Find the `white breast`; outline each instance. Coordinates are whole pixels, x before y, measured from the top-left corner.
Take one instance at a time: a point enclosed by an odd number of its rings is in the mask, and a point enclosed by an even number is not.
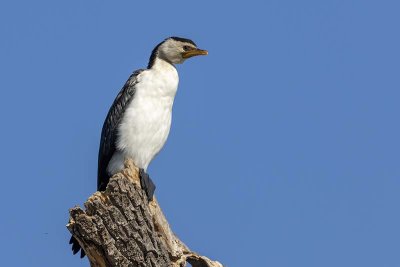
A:
[[[124,159],[129,156],[138,167],[146,170],[150,162],[161,149],[165,143],[170,130],[172,113],[172,108],[175,95],[177,90],[179,79],[176,69],[170,64],[161,60],[157,60],[156,64],[151,68],[139,74],[134,97],[125,112],[118,129],[117,150],[110,162],[108,167],[108,171],[113,174],[122,169]]]

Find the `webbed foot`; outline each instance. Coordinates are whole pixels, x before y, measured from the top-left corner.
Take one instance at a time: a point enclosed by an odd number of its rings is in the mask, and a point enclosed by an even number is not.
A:
[[[140,181],[142,189],[144,190],[147,196],[148,201],[151,201],[153,198],[154,192],[156,187],[155,185],[149,176],[144,170],[145,169],[140,169],[139,172]]]

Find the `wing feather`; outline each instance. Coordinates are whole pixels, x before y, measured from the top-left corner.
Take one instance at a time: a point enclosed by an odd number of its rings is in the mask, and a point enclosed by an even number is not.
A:
[[[141,69],[134,72],[129,78],[119,93],[111,106],[103,125],[100,142],[99,152],[98,159],[98,173],[97,190],[104,191],[108,183],[110,177],[107,172],[107,167],[116,149],[116,145],[118,130],[118,126],[122,118],[127,107],[131,101],[135,93],[136,89],[135,87],[138,82],[138,75],[145,70]]]

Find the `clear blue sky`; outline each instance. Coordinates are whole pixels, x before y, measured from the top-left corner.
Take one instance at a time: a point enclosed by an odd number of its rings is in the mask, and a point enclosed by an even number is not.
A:
[[[400,5],[398,1],[297,1],[293,0],[255,1],[88,1],[4,1],[0,2],[0,87],[2,192],[0,196],[2,207],[0,226],[2,267],[88,266],[87,260],[72,256],[68,245],[69,233],[65,227],[68,220],[68,208],[82,203],[95,191],[98,143],[103,120],[115,96],[132,71],[146,66],[151,49],[166,37],[174,35],[193,39],[199,47],[209,50],[209,56],[191,59],[179,66],[180,84],[174,107],[173,124],[167,145],[148,169],[157,186],[156,194],[174,230],[192,249],[232,267],[252,266],[299,267],[400,267],[400,103]]]

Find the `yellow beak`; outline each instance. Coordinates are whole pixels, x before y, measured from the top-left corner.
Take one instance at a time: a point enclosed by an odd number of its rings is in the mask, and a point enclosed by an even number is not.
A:
[[[203,55],[208,55],[208,51],[207,50],[195,49],[193,50],[187,51],[182,53],[182,57],[186,59],[194,56]]]

